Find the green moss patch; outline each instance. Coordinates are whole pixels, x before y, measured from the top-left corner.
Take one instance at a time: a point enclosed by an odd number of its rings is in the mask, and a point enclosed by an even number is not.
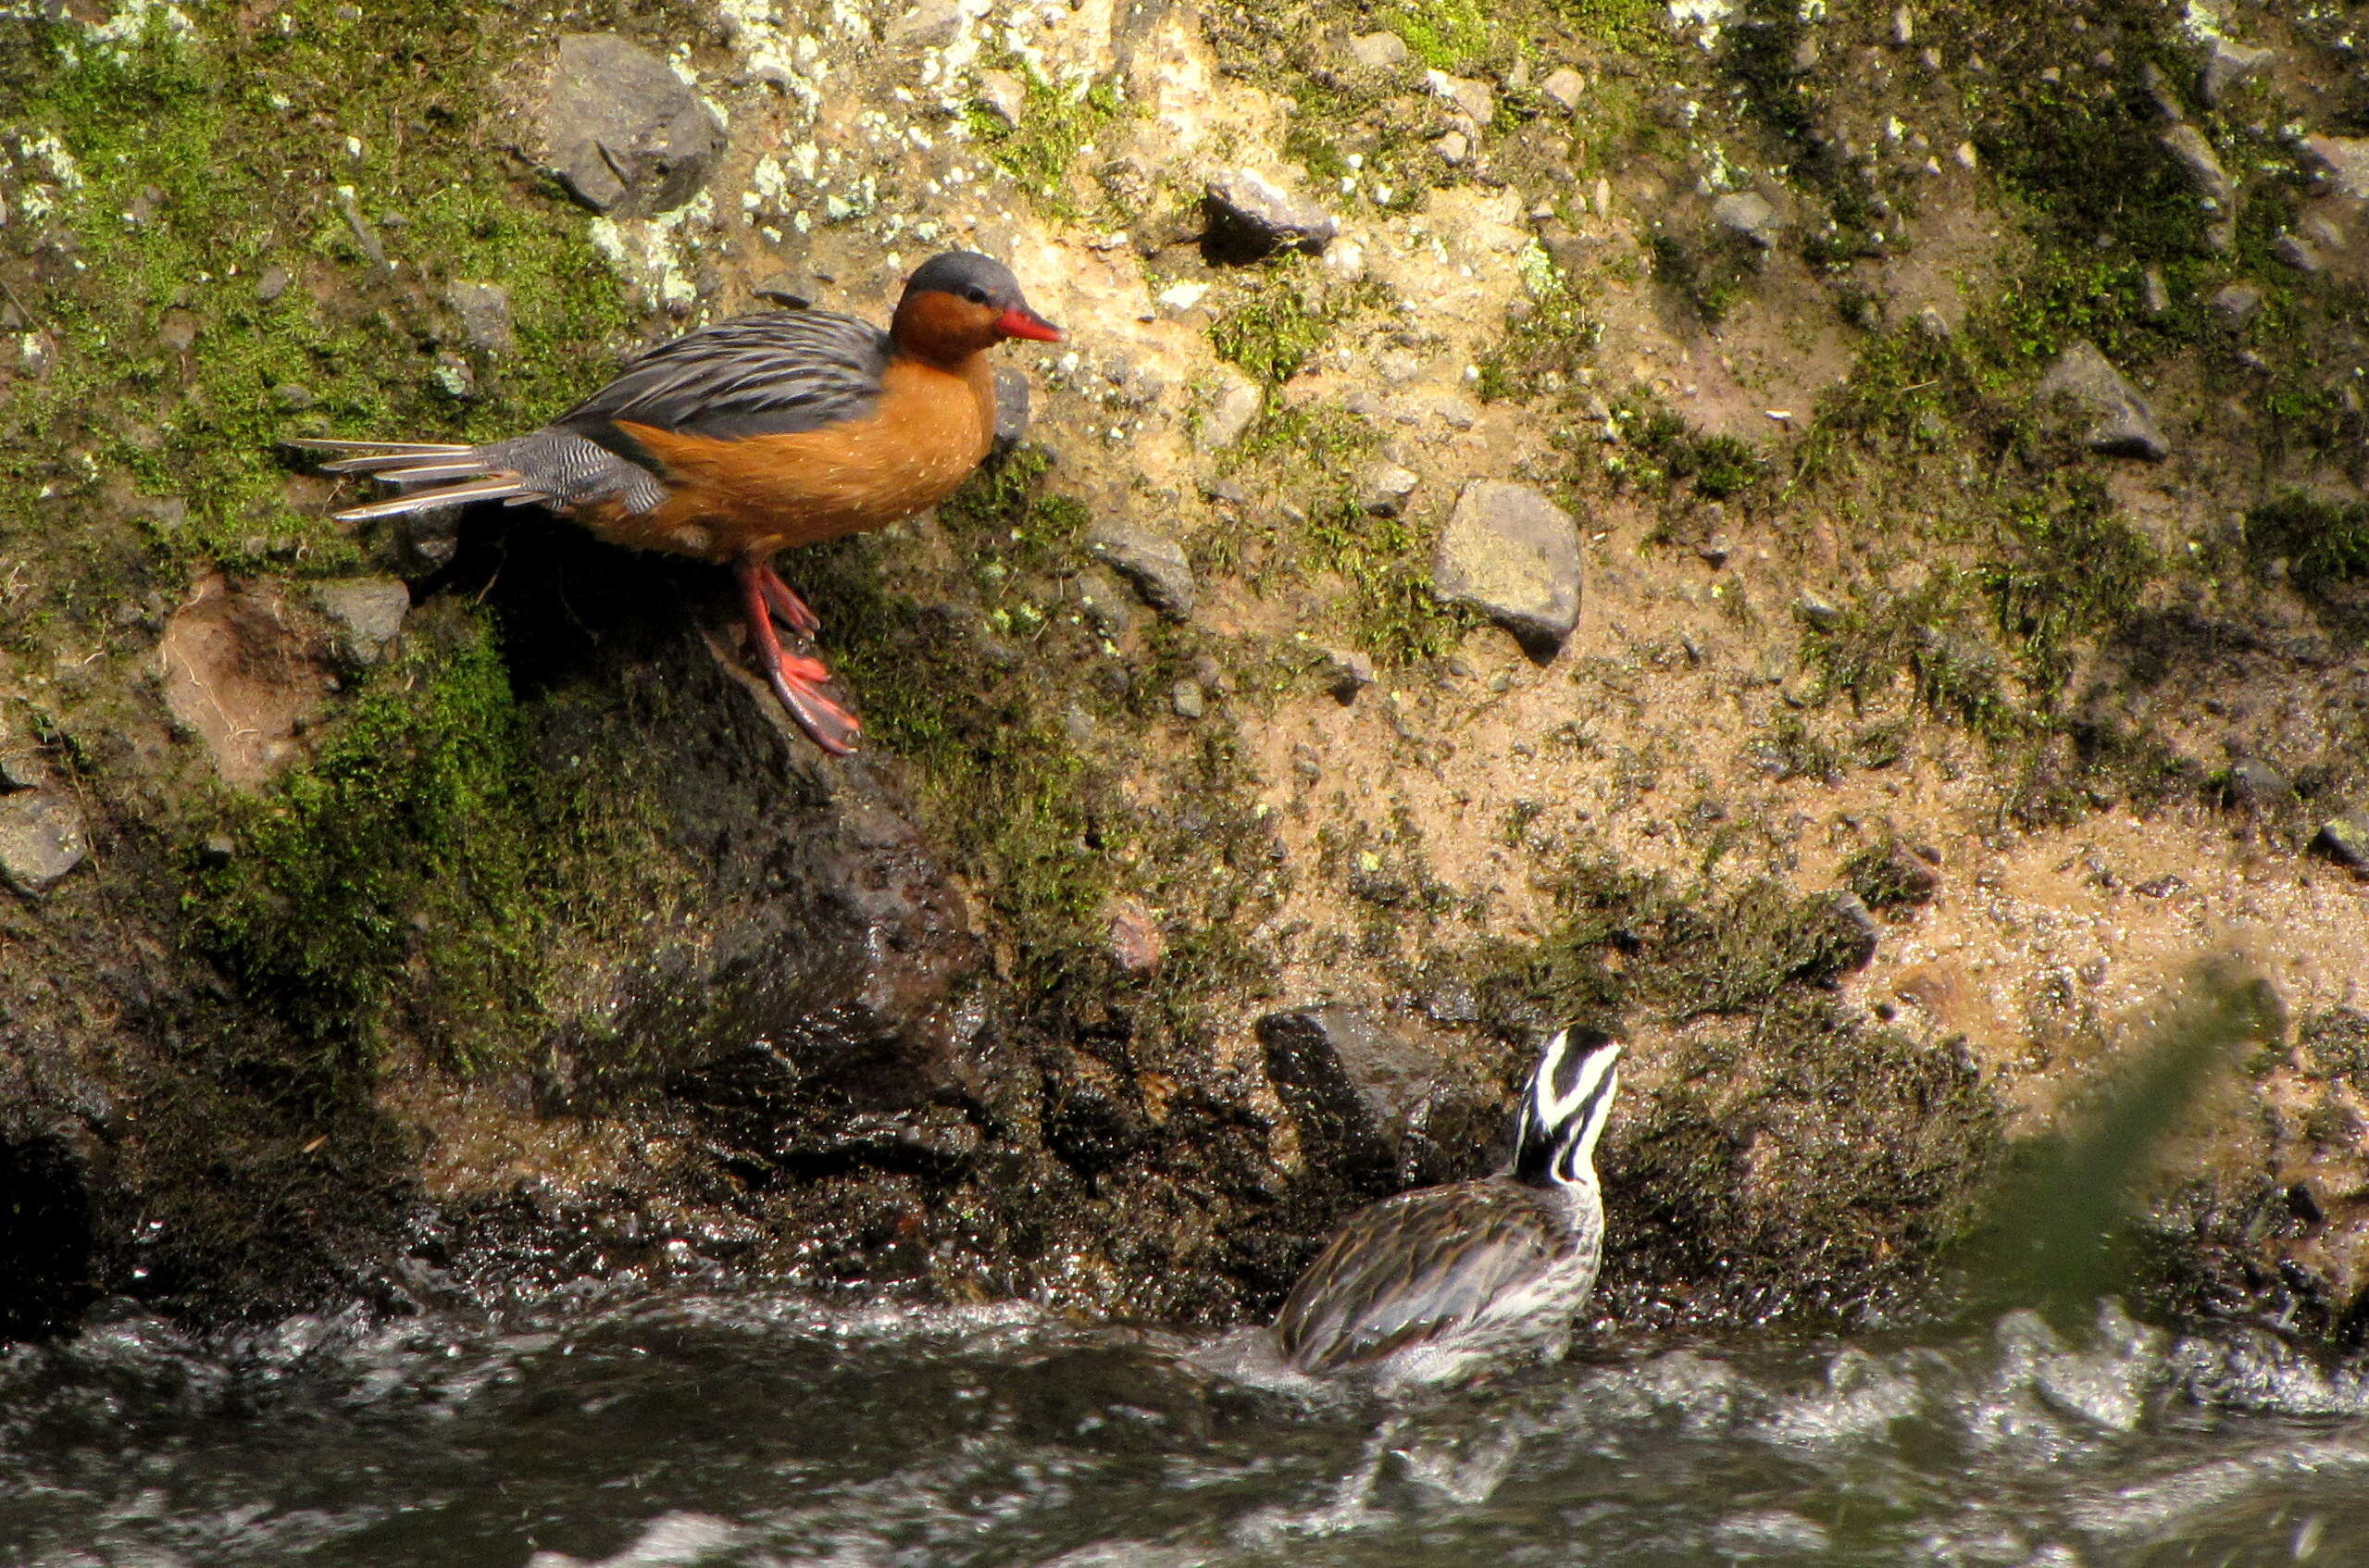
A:
[[[326,1064],[366,1069],[396,1027],[460,1070],[476,1071],[514,1059],[551,1021],[546,996],[564,941],[640,900],[645,880],[633,875],[633,790],[616,765],[558,773],[536,750],[489,626],[456,607],[417,611],[401,656],[376,673],[311,759],[260,801],[230,808],[235,849],[225,864],[197,872],[185,904],[199,941]],[[608,786],[596,796],[585,781],[597,775]]]
[[[17,206],[35,180],[49,185],[45,215],[0,239],[0,275],[55,348],[55,366],[0,392],[0,529],[37,529],[66,496],[100,496],[113,480],[145,497],[175,497],[185,511],[144,507],[162,557],[248,561],[259,549],[305,569],[350,570],[356,544],[311,506],[291,504],[281,438],[301,431],[491,438],[548,415],[598,378],[625,319],[609,270],[584,239],[582,214],[526,190],[488,131],[487,72],[530,43],[518,19],[433,4],[392,15],[300,0],[254,26],[204,18],[193,36],[173,31],[157,7],[146,35],[118,47],[93,43],[71,22],[0,21],[0,121],[13,126]],[[464,356],[440,295],[447,279],[503,284],[512,294],[517,350],[475,368],[473,396],[454,398],[438,355]],[[25,151],[34,137],[50,138],[77,174],[71,182]],[[356,218],[387,257],[387,268],[365,252]]]
[[[932,837],[984,906],[1006,971],[1030,1011],[1056,1018],[1070,1007],[1128,1005],[1172,1028],[1188,1028],[1219,996],[1261,988],[1266,973],[1242,936],[1277,893],[1265,828],[1246,803],[1251,776],[1220,721],[1206,721],[1173,765],[1176,802],[1132,809],[1116,794],[1116,764],[1165,714],[1167,689],[1191,667],[1189,631],[1158,625],[1141,663],[1118,664],[1066,600],[1060,579],[1084,564],[1085,507],[1048,487],[1052,460],[1042,449],[1025,445],[991,461],[938,512],[971,577],[966,591],[931,603],[914,596],[925,583],[885,582],[863,566],[874,547],[861,541],[808,554],[801,570],[828,585],[832,657],[863,699],[867,737],[908,771]],[[1166,915],[1168,953],[1155,977],[1124,973],[1111,958],[1106,926],[1112,900],[1124,894]]]
[[[2246,516],[2246,538],[2251,553],[2261,566],[2283,560],[2287,577],[2308,592],[2323,593],[2369,578],[2369,502],[2330,500],[2292,491],[2253,509]]]
[[[1798,896],[1776,882],[1689,886],[1594,859],[1572,865],[1559,892],[1563,924],[1534,950],[1499,954],[1478,986],[1490,1019],[1512,1032],[1577,1020],[1614,1029],[1648,1018],[1661,1025],[1654,1060],[1637,1063],[1637,1078],[1656,1086],[1627,1097],[1602,1159],[1609,1201],[1630,1238],[1609,1263],[1605,1288],[1626,1316],[1835,1312],[1915,1294],[1923,1264],[1966,1229],[1999,1147],[1999,1108],[1962,1049],[1876,1027],[1840,1002],[1830,988],[1837,977],[1865,959],[1870,937],[1829,895]]]
[[[1050,81],[1023,62],[1012,61],[1025,83],[1026,98],[1019,124],[1012,125],[979,103],[967,110],[969,127],[991,160],[1017,179],[1032,202],[1048,214],[1074,222],[1086,221],[1103,203],[1077,174],[1078,158],[1117,128],[1126,111],[1116,81],[1108,79],[1060,84]]]

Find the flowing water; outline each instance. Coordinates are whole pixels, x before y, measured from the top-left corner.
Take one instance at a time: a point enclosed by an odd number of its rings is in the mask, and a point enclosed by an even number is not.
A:
[[[2176,1340],[2101,1305],[2094,1321],[2052,1327],[2030,1311],[1905,1339],[1584,1340],[1570,1360],[1460,1390],[1384,1400],[1223,1374],[1232,1345],[1075,1325],[1021,1306],[959,1311],[872,1308],[770,1291],[724,1290],[583,1299],[504,1318],[293,1319],[266,1332],[199,1344],[131,1310],[104,1311],[73,1340],[0,1352],[0,1562],[51,1568],[200,1564],[528,1568],[681,1564],[979,1565],[1851,1563],[2019,1565],[2369,1563],[2369,1385],[2288,1354],[2263,1335]]]

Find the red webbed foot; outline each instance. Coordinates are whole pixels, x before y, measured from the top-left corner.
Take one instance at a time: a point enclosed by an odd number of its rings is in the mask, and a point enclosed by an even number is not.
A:
[[[819,624],[812,613],[762,561],[742,560],[735,568],[742,591],[743,615],[754,661],[797,725],[826,753],[842,756],[854,753],[861,726],[855,716],[819,690],[829,678],[829,668],[817,658],[784,654],[774,622],[776,615],[807,634]],[[793,608],[805,626],[782,610],[782,599]]]
[[[821,628],[819,617],[794,591],[788,586],[769,562],[759,561],[754,564],[754,570],[760,589],[772,614],[793,631],[810,638],[819,635]]]

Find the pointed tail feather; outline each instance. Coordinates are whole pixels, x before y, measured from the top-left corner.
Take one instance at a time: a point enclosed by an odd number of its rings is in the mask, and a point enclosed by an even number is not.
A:
[[[357,459],[345,463],[323,465],[324,471],[341,473],[368,473],[386,483],[405,485],[465,479],[480,479],[507,474],[506,470],[497,469],[473,454],[463,454],[447,460],[403,459],[400,467],[382,459]]]
[[[525,502],[540,500],[543,497],[514,475],[499,474],[461,483],[428,489],[384,501],[340,510],[333,515],[340,521],[362,521],[406,515],[454,505],[496,500]],[[393,475],[381,478],[398,479],[403,476]]]
[[[286,439],[284,444],[304,450],[360,455],[442,455],[469,452],[475,449],[467,443],[442,443],[352,440],[341,438],[298,437]]]

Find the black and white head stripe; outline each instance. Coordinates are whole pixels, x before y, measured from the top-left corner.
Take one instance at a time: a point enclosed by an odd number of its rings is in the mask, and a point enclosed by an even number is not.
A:
[[[1522,1106],[1512,1176],[1529,1183],[1593,1181],[1592,1157],[1618,1086],[1617,1062],[1623,1047],[1601,1035],[1583,1034],[1577,1039],[1568,1028],[1551,1037],[1531,1076]]]

